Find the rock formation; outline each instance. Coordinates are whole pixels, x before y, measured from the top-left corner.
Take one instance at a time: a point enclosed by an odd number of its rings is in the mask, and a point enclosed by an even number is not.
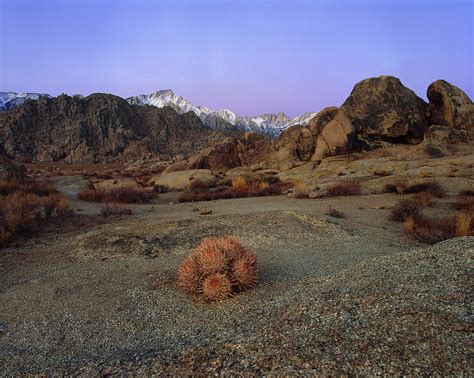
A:
[[[196,115],[191,112],[179,115],[172,109],[168,107],[160,109],[154,107],[132,106],[120,97],[104,94],[94,94],[85,98],[71,97],[64,95],[51,99],[43,97],[36,101],[29,101],[11,110],[0,114],[0,149],[10,156],[20,161],[49,161],[84,162],[108,162],[120,160],[129,161],[148,157],[161,153],[173,155],[180,153],[190,153],[195,152],[213,142],[223,139],[224,133],[214,132],[205,127]]]
[[[430,124],[437,125],[446,126],[458,129],[470,130],[474,130],[474,105],[471,100],[462,90],[451,84],[443,80],[437,80],[428,86],[427,95],[429,102],[429,106],[427,113]]]
[[[0,154],[0,180],[4,180],[21,179],[25,177],[24,171],[23,169],[12,162],[7,158],[3,155]]]

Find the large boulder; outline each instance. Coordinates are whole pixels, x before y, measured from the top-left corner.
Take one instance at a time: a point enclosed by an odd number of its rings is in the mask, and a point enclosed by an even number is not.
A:
[[[313,135],[307,127],[296,125],[289,128],[282,133],[274,143],[274,146],[277,152],[277,160],[282,161],[288,160],[305,161],[309,161],[314,152],[315,146]]]
[[[333,120],[330,121],[322,130],[316,141],[316,145],[315,152],[311,159],[313,161],[317,161],[329,156],[337,155],[351,152],[357,149],[359,144],[356,129],[344,112],[339,111]]]
[[[216,177],[211,170],[205,169],[196,169],[194,170],[177,171],[166,174],[154,176],[151,177],[148,183],[149,185],[158,186],[165,186],[173,190],[184,190],[188,188],[192,181],[198,179],[208,184],[209,185],[213,185],[216,181]]]
[[[426,114],[427,103],[420,98],[411,90],[402,85],[399,79],[391,76],[382,76],[366,79],[356,84],[350,95],[340,108],[347,116],[358,132],[359,138],[366,141],[368,147],[377,146],[377,141],[386,141],[394,143],[416,143],[422,139],[427,123]]]
[[[210,147],[205,148],[195,156],[191,158],[187,166],[187,169],[205,169],[224,170],[233,168],[241,165],[236,140],[230,137],[228,140]]]
[[[474,106],[470,98],[460,89],[444,80],[437,80],[428,86],[427,95],[429,101],[428,116],[431,124],[446,126],[458,129],[473,130],[474,126]]]
[[[242,166],[250,166],[271,159],[271,157],[275,152],[272,140],[266,137],[261,134],[254,132],[246,132],[242,137],[237,140],[238,152],[239,157]]]
[[[431,125],[426,132],[424,137],[425,141],[439,143],[446,143],[451,144],[466,143],[472,141],[472,138],[466,130],[459,130],[451,127],[439,125]]]
[[[21,179],[25,178],[25,174],[23,169],[15,164],[5,156],[0,154],[0,180],[5,180],[7,181],[15,179]]]
[[[338,114],[339,108],[337,107],[327,107],[317,113],[317,115],[308,122],[306,126],[316,140],[322,130],[326,125],[328,123]]]

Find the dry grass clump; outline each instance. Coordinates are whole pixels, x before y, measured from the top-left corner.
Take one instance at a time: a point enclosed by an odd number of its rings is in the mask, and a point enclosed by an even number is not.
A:
[[[85,189],[78,193],[78,198],[85,201],[94,202],[103,202],[126,203],[145,203],[150,202],[153,197],[153,195],[142,188],[121,187],[116,189],[106,190]]]
[[[359,195],[361,192],[361,186],[359,182],[353,181],[344,181],[333,185],[326,189],[326,196],[338,196]]]
[[[72,214],[70,213],[68,200],[61,194],[47,181],[43,179],[35,181],[31,180],[17,181],[0,181],[0,246],[5,246],[16,235],[20,233],[24,234],[30,231],[35,224],[42,222],[54,217],[61,217]]]
[[[470,236],[474,234],[474,218],[472,214],[468,213],[461,213],[449,216],[438,219],[429,218],[420,214],[415,217],[411,216],[406,219],[404,223],[404,229],[406,233],[415,237],[418,241],[429,244],[433,244],[450,238],[457,237]]]
[[[296,198],[307,198],[311,192],[311,187],[310,189],[309,185],[302,181],[296,181],[294,184],[293,188],[293,192],[296,196]]]
[[[405,181],[398,180],[393,183],[389,183],[385,184],[384,189],[383,191],[386,193],[392,193],[403,194],[405,191],[407,186]]]
[[[201,241],[198,247],[189,255],[185,259],[181,265],[178,272],[178,279],[180,287],[188,293],[202,298],[207,301],[220,301],[240,292],[247,290],[255,286],[258,280],[257,260],[256,255],[243,246],[238,240],[232,237],[225,237],[223,238],[207,238]]]
[[[467,190],[463,190],[459,192],[459,195],[462,196],[474,196],[474,190],[466,189]]]
[[[391,213],[391,220],[398,222],[403,222],[410,217],[417,218],[419,214],[421,209],[420,205],[411,200],[401,200],[396,203],[392,208]]]
[[[421,208],[423,208],[431,206],[433,201],[432,200],[433,198],[431,194],[427,192],[421,192],[413,195],[410,199],[410,201],[414,203],[420,207]]]
[[[107,202],[101,207],[100,212],[101,210],[101,215],[106,216],[115,216],[130,215],[132,214],[132,210],[128,207],[121,203],[111,202]]]
[[[474,199],[464,195],[458,196],[455,201],[451,203],[451,207],[456,210],[474,211]]]
[[[222,199],[240,198],[262,196],[276,195],[281,194],[281,192],[285,186],[281,183],[270,184],[264,181],[256,181],[249,183],[243,178],[237,178],[232,181],[232,186],[221,186],[214,188],[201,191],[188,191],[181,194],[178,198],[178,202],[189,202],[206,201]]]
[[[329,207],[326,209],[325,214],[332,217],[337,218],[345,218],[345,214],[343,212],[333,208],[332,207],[330,204]]]
[[[446,194],[446,192],[439,182],[435,181],[431,181],[427,182],[421,183],[411,185],[407,187],[406,188],[404,192],[408,194],[425,192],[437,197],[444,197]]]

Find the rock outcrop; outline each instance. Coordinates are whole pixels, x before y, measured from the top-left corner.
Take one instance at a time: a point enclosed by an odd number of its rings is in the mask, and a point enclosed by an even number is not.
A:
[[[425,115],[427,104],[412,91],[404,86],[399,79],[391,76],[382,76],[366,79],[356,84],[350,95],[340,108],[347,116],[356,129],[360,140],[364,140],[369,144],[369,148],[378,141],[386,141],[394,143],[415,143],[421,141],[428,123]]]
[[[316,141],[316,147],[315,152],[311,159],[311,160],[316,161],[320,160],[326,157],[350,152],[355,150],[358,148],[359,142],[357,136],[356,129],[344,112],[339,111],[333,120],[330,121],[322,130]]]
[[[314,153],[315,145],[313,136],[311,132],[307,127],[297,125],[291,127],[283,132],[274,142],[274,146],[277,152],[277,156],[276,157],[278,161],[292,160],[303,161],[308,161]]]
[[[166,172],[162,175],[157,175],[151,177],[148,183],[149,185],[158,186],[164,186],[170,189],[175,190],[182,190],[187,189],[193,180],[198,180],[202,181],[210,186],[216,183],[216,177],[210,170],[206,169],[195,169],[193,170],[188,170],[178,171],[167,173]]]
[[[469,97],[459,88],[443,80],[437,80],[428,86],[427,95],[429,102],[429,107],[427,113],[430,123],[431,124],[446,126],[457,129],[474,130],[474,105]]]
[[[42,161],[95,162],[128,161],[146,158],[159,153],[174,155],[180,153],[192,153],[209,144],[223,139],[224,133],[208,130],[194,113],[177,114],[174,110],[168,107],[160,109],[155,107],[130,105],[120,97],[104,94],[94,94],[85,98],[71,97],[64,95],[51,99],[43,97],[36,101],[29,101],[11,110],[0,114],[0,150],[19,161]]]
[[[317,115],[308,122],[307,127],[315,139],[318,137],[324,127],[338,114],[339,108],[337,107],[327,107],[317,113]]]

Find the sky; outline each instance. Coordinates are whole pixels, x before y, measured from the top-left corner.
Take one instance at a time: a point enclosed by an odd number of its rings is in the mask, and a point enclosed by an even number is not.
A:
[[[82,94],[105,92],[127,97],[169,88],[197,105],[205,105],[213,109],[228,108],[240,115],[284,112],[291,117],[333,105],[340,106],[357,82],[368,77],[391,75],[400,78],[403,84],[425,98],[427,85],[438,79],[444,79],[464,90],[470,97],[474,97],[473,62],[473,36],[474,1],[436,0],[206,0],[0,0],[0,91]]]

